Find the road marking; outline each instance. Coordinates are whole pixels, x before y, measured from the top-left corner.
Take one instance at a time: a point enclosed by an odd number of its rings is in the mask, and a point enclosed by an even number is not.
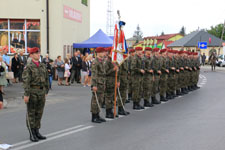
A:
[[[60,138],[66,136],[79,132],[89,129],[95,127],[93,126],[87,126],[85,127],[84,127],[71,131],[61,134],[60,134],[56,136],[51,137],[46,140],[41,141],[34,143],[32,143],[25,145],[15,148],[11,149],[14,150],[20,150],[31,147],[37,145],[47,142]]]

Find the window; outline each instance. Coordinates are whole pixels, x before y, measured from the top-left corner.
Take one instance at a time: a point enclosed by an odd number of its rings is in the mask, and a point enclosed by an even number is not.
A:
[[[11,53],[15,53],[22,49],[25,53],[29,52],[29,49],[33,47],[39,47],[40,49],[40,20],[20,19],[0,19],[0,51],[5,50],[7,50],[9,54]]]
[[[88,0],[82,0],[82,4],[86,5],[87,7],[88,5]]]

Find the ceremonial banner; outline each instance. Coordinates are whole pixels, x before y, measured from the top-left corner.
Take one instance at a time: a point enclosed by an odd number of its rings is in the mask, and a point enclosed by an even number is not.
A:
[[[117,24],[115,25],[114,36],[113,45],[112,56],[112,60],[113,62],[117,62],[120,66],[127,57],[128,55],[128,50],[125,37],[124,32],[121,27],[125,25],[125,23],[121,21],[119,23],[119,29],[117,28]]]

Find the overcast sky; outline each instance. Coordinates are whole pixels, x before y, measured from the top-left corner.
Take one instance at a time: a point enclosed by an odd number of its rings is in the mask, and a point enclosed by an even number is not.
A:
[[[126,25],[124,29],[126,38],[131,38],[138,23],[143,33],[144,37],[149,36],[160,35],[162,31],[166,34],[173,33],[178,33],[183,25],[186,29],[186,34],[199,28],[202,29],[209,29],[212,25],[214,26],[218,24],[223,22],[225,18],[225,0],[113,0],[114,18],[115,22],[118,18],[116,12],[118,10],[120,10],[121,20],[125,21]],[[91,10],[91,34],[92,36],[98,29],[102,29],[106,33],[107,7],[107,0],[90,0]]]

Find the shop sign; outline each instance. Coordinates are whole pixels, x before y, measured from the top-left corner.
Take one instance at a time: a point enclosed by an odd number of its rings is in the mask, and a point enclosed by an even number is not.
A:
[[[81,23],[82,21],[82,13],[74,9],[64,5],[64,18],[66,18],[71,20],[76,21]]]

